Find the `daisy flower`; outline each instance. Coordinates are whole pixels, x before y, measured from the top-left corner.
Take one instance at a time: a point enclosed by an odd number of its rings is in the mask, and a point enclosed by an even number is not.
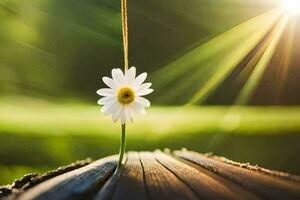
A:
[[[104,114],[113,116],[112,117],[113,122],[120,120],[123,125],[128,121],[133,122],[134,115],[137,113],[145,113],[145,108],[150,106],[150,101],[143,97],[153,92],[153,89],[150,88],[152,84],[150,83],[143,83],[147,77],[147,73],[143,73],[136,77],[136,67],[132,67],[124,73],[124,74],[122,70],[118,68],[112,69],[112,78],[104,77],[102,79],[103,81],[109,88],[98,89],[97,94],[103,96],[98,102],[98,104],[103,106],[101,110]]]

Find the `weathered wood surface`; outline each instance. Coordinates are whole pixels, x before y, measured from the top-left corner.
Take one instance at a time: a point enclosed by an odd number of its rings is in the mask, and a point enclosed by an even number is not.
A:
[[[56,177],[38,185],[20,195],[17,199],[28,200],[32,199],[41,200],[49,200],[80,199],[84,199],[88,197],[92,197],[89,195],[95,191],[100,190],[102,185],[106,182],[114,171],[116,164],[117,156],[109,157],[97,161],[89,165]]]
[[[241,164],[219,157],[184,150],[182,151],[174,151],[173,154],[159,151],[151,152],[128,152],[125,165],[122,169],[115,172],[117,156],[108,157],[101,159],[86,166],[50,179],[18,194],[5,197],[8,199],[18,199],[23,200],[36,199],[40,200],[47,199],[63,200],[76,199],[124,200],[131,199],[144,200],[167,199],[173,200],[213,199],[300,199],[300,177],[279,172],[267,170],[246,164]]]
[[[179,152],[175,152],[175,155],[197,164],[204,168],[230,180],[235,183],[265,199],[300,199],[299,183],[297,184],[284,180],[277,176],[270,174],[269,175],[255,171],[243,168],[216,160],[211,159],[204,156],[198,153],[192,152]]]

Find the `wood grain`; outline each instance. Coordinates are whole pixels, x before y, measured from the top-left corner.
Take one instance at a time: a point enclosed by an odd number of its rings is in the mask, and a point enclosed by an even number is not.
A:
[[[174,154],[179,157],[183,158],[200,166],[218,175],[226,178],[231,181],[240,185],[240,186],[264,199],[300,199],[300,185],[295,182],[289,181],[272,176],[236,166],[213,159],[208,158],[200,154],[195,152],[185,151],[175,151]]]
[[[115,170],[113,174],[107,181],[103,186],[103,187],[98,189],[100,190],[95,194],[93,196],[93,200],[111,200],[113,197],[114,193],[116,189],[116,187],[122,175],[124,167],[120,167]],[[125,167],[127,163],[127,153],[125,156]]]
[[[85,199],[89,198],[90,191],[96,190],[104,184],[106,180],[110,177],[114,170],[116,166],[117,156],[111,156],[97,161],[84,167],[78,169],[64,174],[56,177],[40,184],[34,187],[18,197],[18,199],[23,200],[54,200],[81,199]]]
[[[185,183],[191,187],[202,199],[240,199],[242,195],[244,199],[258,199],[256,196],[244,190],[237,185],[224,179],[224,178],[212,175],[210,171],[204,170],[198,170],[195,168],[177,160],[170,156],[161,152],[157,151],[154,154],[158,161],[168,169],[171,171]]]
[[[280,199],[284,200],[295,199],[300,199],[300,184],[298,176],[291,175],[247,165],[247,166],[216,156],[212,157],[190,151],[176,151],[172,154],[159,151],[153,152],[129,152],[126,156],[125,166],[115,171],[118,156],[113,156],[98,160],[86,166],[58,176],[39,184],[28,190],[24,189],[6,198],[12,200],[18,199],[21,200],[77,200],[81,199],[86,200],[90,199],[99,200],[158,200],[162,199],[169,200],[192,200],[201,199],[205,200],[220,199],[234,200],[239,199],[253,200],[260,199]]]
[[[124,200],[133,200],[131,199],[146,200],[147,198],[146,189],[145,189],[143,173],[143,168],[141,164],[138,152],[129,152],[128,155],[128,159],[123,171],[122,175],[119,181],[112,199],[115,200],[121,199]]]
[[[126,200],[137,199],[142,200],[146,199],[146,192],[144,184],[143,169],[140,161],[138,152],[130,152],[127,154],[127,158],[125,166],[122,169],[115,173],[94,198],[96,200],[106,200],[119,199]]]
[[[170,199],[174,200],[178,199],[185,200],[194,200],[199,198],[189,187],[163,166],[155,160],[155,158],[153,154],[149,152],[142,152],[139,154],[143,167],[146,186],[148,197],[151,200]]]

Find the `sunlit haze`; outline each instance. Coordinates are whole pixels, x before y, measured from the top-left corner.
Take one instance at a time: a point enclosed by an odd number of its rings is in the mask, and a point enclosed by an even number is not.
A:
[[[291,14],[299,14],[300,12],[300,0],[284,0],[283,3],[283,5],[286,11]]]

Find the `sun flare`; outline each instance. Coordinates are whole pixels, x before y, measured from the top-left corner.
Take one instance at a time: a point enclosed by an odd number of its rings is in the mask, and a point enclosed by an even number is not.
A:
[[[290,14],[300,14],[300,0],[283,0],[282,4],[283,4],[284,9]]]

